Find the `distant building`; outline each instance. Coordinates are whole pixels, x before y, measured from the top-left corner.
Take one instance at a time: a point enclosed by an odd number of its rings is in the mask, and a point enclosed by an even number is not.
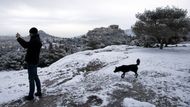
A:
[[[119,25],[110,25],[109,28],[114,29],[119,29]]]

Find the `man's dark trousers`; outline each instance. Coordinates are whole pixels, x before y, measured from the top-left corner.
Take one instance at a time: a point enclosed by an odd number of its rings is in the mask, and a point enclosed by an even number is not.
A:
[[[35,89],[35,84],[36,82],[37,89],[37,93],[41,93],[41,86],[39,78],[37,74],[37,65],[35,65],[29,64],[28,67],[28,71],[29,85],[29,90],[30,88],[29,92],[29,96],[32,97],[33,97]]]

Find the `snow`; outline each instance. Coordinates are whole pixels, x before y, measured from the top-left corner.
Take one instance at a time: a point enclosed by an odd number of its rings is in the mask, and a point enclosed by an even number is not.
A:
[[[123,102],[123,106],[126,107],[155,107],[155,105],[145,102],[141,102],[133,99],[131,98],[125,98]]]
[[[0,88],[0,104],[4,103],[5,102],[10,101],[14,99],[21,98],[19,97],[26,95],[27,93],[28,87],[27,83],[28,84],[27,78],[26,71],[12,71],[10,72],[0,72],[0,83],[1,81]]]
[[[173,105],[178,106],[190,106],[190,59],[190,44],[180,44],[179,47],[169,47],[162,50],[155,48],[143,48],[131,46],[122,45],[118,45],[109,46],[105,48],[101,49],[84,51],[69,55],[61,59],[48,67],[38,69],[43,91],[47,95],[57,95],[61,93],[67,94],[68,99],[73,100],[72,102],[79,103],[84,103],[88,101],[88,96],[96,96],[104,101],[98,106],[108,106],[110,103],[117,104],[119,100],[120,106],[122,105],[126,107],[154,107],[157,105],[163,106],[165,104],[161,104],[157,102],[164,100],[160,98],[164,98]],[[20,71],[0,72],[0,97],[0,104],[7,103],[21,98],[28,93],[28,77],[27,70],[22,70]],[[124,80],[120,77],[122,73],[115,73],[113,72],[116,66],[132,64],[136,63],[138,57],[141,61],[139,67],[138,74],[139,74],[138,78],[135,78],[134,73],[130,72],[126,73]],[[85,69],[90,62],[101,62],[102,66],[94,71],[89,71]],[[60,101],[57,101],[57,106],[64,106],[61,101],[65,98],[60,99]],[[147,90],[152,90],[153,95]],[[149,98],[145,97],[150,94]],[[97,106],[92,104],[92,102],[91,106]],[[117,98],[118,95],[120,99]]]

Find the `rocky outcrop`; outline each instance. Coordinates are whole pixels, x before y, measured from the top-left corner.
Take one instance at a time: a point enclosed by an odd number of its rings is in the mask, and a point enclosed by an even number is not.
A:
[[[110,25],[109,27],[105,27],[97,28],[94,29],[89,31],[86,36],[87,36],[88,44],[89,48],[94,49],[100,48],[110,45],[116,45],[123,44],[127,44],[129,40],[129,38],[124,31],[125,30],[120,29],[118,25]]]

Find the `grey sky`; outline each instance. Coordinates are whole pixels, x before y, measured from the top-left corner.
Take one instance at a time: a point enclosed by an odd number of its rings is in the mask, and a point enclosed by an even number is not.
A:
[[[90,30],[96,27],[102,27],[102,26],[106,27],[112,24],[117,24],[123,29],[128,29],[134,24],[137,19],[135,18],[135,14],[139,12],[144,12],[145,9],[150,10],[157,8],[155,7],[175,6],[180,8],[187,9],[190,13],[190,0],[0,0],[0,35],[13,35],[17,32],[21,33],[23,36],[28,34],[29,29],[34,26],[52,35],[65,37],[81,35],[86,33]]]

